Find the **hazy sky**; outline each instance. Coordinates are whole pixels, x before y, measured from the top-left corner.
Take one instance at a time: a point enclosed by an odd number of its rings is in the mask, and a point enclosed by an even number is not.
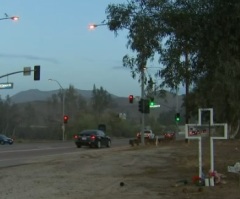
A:
[[[42,91],[46,91],[59,89],[59,85],[55,82],[47,80],[50,78],[56,80],[61,84],[63,88],[68,88],[70,84],[79,89],[88,90],[92,90],[94,83],[98,89],[101,86],[109,92],[118,96],[126,97],[131,94],[136,95],[140,95],[140,86],[137,79],[132,79],[130,71],[122,67],[122,57],[126,54],[131,54],[130,50],[126,48],[126,32],[120,32],[119,36],[115,37],[114,33],[108,30],[107,26],[102,26],[92,31],[88,30],[88,25],[92,23],[101,23],[106,17],[105,10],[108,4],[113,3],[122,3],[126,0],[20,0],[0,0],[1,7],[0,12],[0,18],[5,17],[4,12],[11,16],[16,15],[20,17],[19,21],[5,20],[0,20],[1,39],[0,50],[0,65],[1,69],[0,76],[17,71],[21,71],[25,67],[30,67],[33,69],[34,65],[41,65],[41,81],[33,81],[33,74],[30,76],[25,76],[21,73],[1,78],[0,83],[10,82],[14,83],[13,89],[1,89],[0,94],[3,99],[8,94],[11,96],[21,91],[32,89],[38,89]],[[157,69],[152,68],[147,72],[154,73]]]

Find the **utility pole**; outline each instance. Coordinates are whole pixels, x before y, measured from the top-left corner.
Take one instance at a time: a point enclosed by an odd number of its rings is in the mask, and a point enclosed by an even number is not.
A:
[[[189,60],[188,53],[186,50],[185,55],[185,70],[186,68],[185,73],[186,73],[185,76],[185,124],[188,124],[189,122]],[[188,143],[188,139],[186,137],[185,142]]]
[[[145,66],[141,66],[141,99],[144,99],[145,99],[144,86],[145,69]],[[145,115],[143,111],[141,114],[142,115],[141,120],[141,142],[144,146],[145,144],[144,132],[145,128]],[[145,100],[143,100],[143,107],[145,107],[145,102],[146,104]]]
[[[176,89],[176,113],[180,113],[179,106],[179,101],[178,96],[179,98],[178,93],[178,89]],[[179,130],[179,123],[177,122],[176,123],[178,132]]]

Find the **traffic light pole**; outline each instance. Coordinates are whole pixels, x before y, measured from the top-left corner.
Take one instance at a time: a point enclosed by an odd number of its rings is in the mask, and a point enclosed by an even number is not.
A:
[[[144,134],[145,126],[145,117],[144,110],[141,114],[141,142],[144,146],[145,144]],[[145,99],[144,88],[144,72],[145,68],[144,65],[141,69],[141,99]],[[143,100],[143,107],[145,107],[145,100]]]
[[[34,73],[34,80],[40,80],[40,67],[38,64],[37,68],[38,66],[38,70],[36,73],[35,68],[37,66],[34,66],[34,70],[29,69],[27,72],[29,73],[30,76],[30,72],[33,71]],[[11,75],[17,74],[20,73],[24,73],[27,71],[24,70],[20,70],[22,71],[18,71],[10,73],[0,76],[0,78],[7,77]],[[37,77],[38,78],[35,77],[36,75]]]
[[[62,96],[63,99],[61,100],[63,101],[62,104],[62,113],[64,118],[65,112],[65,91],[61,85],[62,91],[63,98]],[[62,129],[62,141],[65,141],[65,124],[63,120]]]
[[[9,73],[5,75],[0,76],[0,78],[6,77],[11,75],[19,73],[23,73],[25,71],[18,71],[10,73]]]
[[[54,79],[49,79],[49,81],[53,81],[57,83],[61,89],[62,93],[62,118],[61,116],[62,124],[62,141],[65,141],[65,125],[64,121],[65,111],[65,96],[66,98],[65,94],[65,91],[61,84],[59,83],[60,82]]]

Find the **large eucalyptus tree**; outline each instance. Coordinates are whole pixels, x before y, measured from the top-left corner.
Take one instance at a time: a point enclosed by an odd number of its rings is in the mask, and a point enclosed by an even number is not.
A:
[[[106,21],[108,26],[110,30],[115,32],[116,36],[121,30],[128,30],[128,37],[127,47],[131,49],[134,52],[135,56],[125,55],[123,58],[123,66],[131,68],[132,76],[134,78],[144,70],[147,65],[149,61],[153,60],[156,52],[161,51],[161,43],[162,39],[166,36],[166,30],[165,24],[162,24],[162,20],[157,20],[161,18],[161,11],[165,4],[165,1],[147,1],[131,0],[126,3],[118,4],[111,4],[107,7],[106,11],[107,17]],[[146,84],[147,80],[147,76],[145,76],[144,81]]]
[[[239,81],[240,77],[240,17],[240,1],[224,0],[218,1],[212,0],[208,2],[208,6],[202,18],[201,27],[198,32],[199,37],[197,38],[198,56],[196,60],[196,64],[199,69],[201,66],[204,70],[204,75],[200,76],[196,84],[194,92],[198,102],[207,106],[213,107],[216,113],[216,121],[221,121],[228,122],[231,130],[236,126],[235,134],[239,131],[240,107],[239,103],[240,97],[240,85]]]

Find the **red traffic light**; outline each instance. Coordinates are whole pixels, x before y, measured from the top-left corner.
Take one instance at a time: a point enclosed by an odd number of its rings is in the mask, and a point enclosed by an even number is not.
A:
[[[129,95],[129,103],[133,103],[133,99],[134,99],[133,95]]]
[[[67,124],[69,117],[67,115],[64,115],[63,119],[65,124],[66,122]]]

